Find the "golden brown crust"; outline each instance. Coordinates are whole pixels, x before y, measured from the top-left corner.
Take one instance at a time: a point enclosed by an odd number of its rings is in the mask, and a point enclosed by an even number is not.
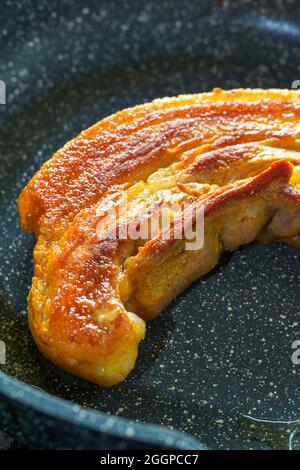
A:
[[[217,147],[244,142],[259,141],[269,138],[299,137],[300,98],[298,92],[273,90],[246,90],[224,91],[217,88],[214,92],[205,94],[181,96],[177,98],[167,98],[123,111],[101,121],[85,131],[58,151],[39,171],[22,192],[20,196],[21,216],[22,226],[26,230],[44,234],[50,238],[54,236],[56,227],[60,227],[64,219],[70,220],[81,210],[96,202],[104,193],[117,185],[122,185],[143,179],[160,167],[167,166],[180,158],[182,152],[208,141]],[[281,116],[288,116],[282,120]]]
[[[34,338],[42,352],[53,361],[68,371],[102,385],[108,385],[122,381],[134,366],[139,342],[144,338],[145,326],[143,320],[157,315],[169,301],[193,281],[210,270],[217,262],[222,249],[232,250],[259,237],[261,242],[283,241],[298,247],[300,228],[300,178],[299,137],[300,93],[284,90],[240,90],[224,91],[216,88],[212,93],[166,98],[119,112],[86,130],[56,153],[31,180],[19,196],[19,210],[23,228],[34,232],[38,238],[35,250],[35,274],[29,298],[29,321]],[[174,219],[168,233],[161,230],[153,237],[144,240],[99,238],[97,228],[103,217],[103,210],[114,206],[124,193],[131,203],[122,224],[140,224],[141,219],[136,207],[149,212],[165,199],[186,204],[190,213],[190,224],[194,224],[197,207],[205,207],[205,242],[203,248],[191,254],[184,249],[184,240],[175,240],[173,234],[179,219]]]

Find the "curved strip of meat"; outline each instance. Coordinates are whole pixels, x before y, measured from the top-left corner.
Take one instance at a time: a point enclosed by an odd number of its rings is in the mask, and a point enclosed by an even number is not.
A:
[[[36,233],[37,241],[34,253],[35,271],[28,302],[29,323],[35,341],[44,355],[67,371],[101,385],[111,385],[123,381],[135,365],[139,344],[145,334],[145,320],[157,316],[173,298],[194,281],[212,269],[217,264],[221,250],[234,250],[242,245],[256,240],[263,243],[284,242],[299,248],[300,226],[300,96],[298,92],[279,90],[239,90],[225,91],[216,88],[212,93],[166,98],[119,112],[91,127],[67,144],[45,163],[24,189],[19,198],[19,210],[23,229]],[[154,213],[162,214],[172,203],[184,208],[185,223],[197,231],[197,214],[203,213],[204,244],[192,250],[187,249],[182,213],[177,214],[167,209],[172,224],[166,228],[159,222],[154,231],[139,238],[132,236]],[[106,221],[107,212],[117,209],[117,231],[114,222]],[[118,212],[122,200],[127,202],[125,212]]]

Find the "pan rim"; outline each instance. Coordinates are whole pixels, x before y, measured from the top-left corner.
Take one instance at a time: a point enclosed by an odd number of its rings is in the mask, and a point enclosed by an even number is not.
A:
[[[170,448],[182,450],[208,450],[207,445],[186,433],[178,430],[172,430],[163,425],[146,423],[139,423],[128,418],[114,415],[109,415],[104,412],[84,407],[76,403],[72,403],[66,400],[34,387],[10,376],[0,370],[0,395],[26,406],[30,409],[53,419],[58,419],[63,422],[105,435],[121,438],[129,442],[135,442],[160,446],[164,448]],[[107,424],[108,419],[110,424]]]

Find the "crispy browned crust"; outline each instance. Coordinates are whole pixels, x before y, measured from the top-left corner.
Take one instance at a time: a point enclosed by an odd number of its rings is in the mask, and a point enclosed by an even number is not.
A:
[[[134,366],[139,342],[144,338],[145,326],[143,320],[157,315],[174,296],[215,266],[222,250],[232,250],[257,238],[264,243],[282,241],[298,247],[300,228],[300,201],[299,194],[300,174],[299,139],[300,93],[283,90],[242,90],[224,91],[216,88],[212,93],[166,98],[119,112],[89,128],[57,152],[30,181],[18,198],[22,229],[36,233],[37,243],[34,254],[35,272],[28,302],[29,323],[37,345],[48,358],[70,372],[102,385],[109,385],[122,381]],[[142,189],[146,195],[142,201],[145,211],[151,208],[153,193],[158,200],[165,181],[169,184],[167,194],[175,194],[190,206],[190,224],[194,225],[198,207],[205,207],[205,242],[203,248],[192,254],[184,250],[184,240],[175,239],[174,232],[180,220],[175,218],[168,232],[162,230],[153,238],[140,243],[130,239],[99,239],[97,228],[103,214],[123,194],[130,195],[132,202],[131,218],[139,225],[139,216],[133,211]]]

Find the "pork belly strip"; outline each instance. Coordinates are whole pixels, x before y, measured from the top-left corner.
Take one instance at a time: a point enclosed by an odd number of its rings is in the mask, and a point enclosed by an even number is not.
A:
[[[69,222],[82,209],[96,203],[102,195],[117,185],[127,186],[147,177],[159,168],[168,166],[173,162],[181,159],[183,152],[208,142],[217,147],[249,141],[259,141],[268,138],[299,138],[300,97],[298,92],[277,90],[239,90],[225,91],[217,89],[210,93],[159,99],[151,103],[124,110],[101,121],[83,132],[57,152],[53,156],[36,174],[22,192],[19,199],[21,223],[24,230],[40,233],[50,239],[59,235]]]
[[[263,242],[283,241],[297,246],[300,230],[299,183],[299,93],[286,91],[238,90],[227,92],[216,89],[213,93],[164,99],[121,112],[96,124],[64,147],[36,174],[20,195],[19,206],[23,228],[37,233],[37,243],[34,254],[35,270],[28,306],[30,327],[38,347],[51,360],[69,372],[101,385],[111,385],[123,381],[134,366],[140,342],[146,333],[144,320],[158,315],[169,302],[192,282],[206,273],[216,265],[222,250],[233,250],[258,238]],[[159,229],[153,238],[143,240],[100,238],[97,229],[103,211],[125,194],[129,201],[128,211],[121,224],[140,223],[141,214],[162,202],[184,202],[190,210],[191,226],[196,208],[205,208],[204,248],[190,252],[186,250],[185,239],[175,240],[172,234],[179,220],[175,218],[168,233]]]

